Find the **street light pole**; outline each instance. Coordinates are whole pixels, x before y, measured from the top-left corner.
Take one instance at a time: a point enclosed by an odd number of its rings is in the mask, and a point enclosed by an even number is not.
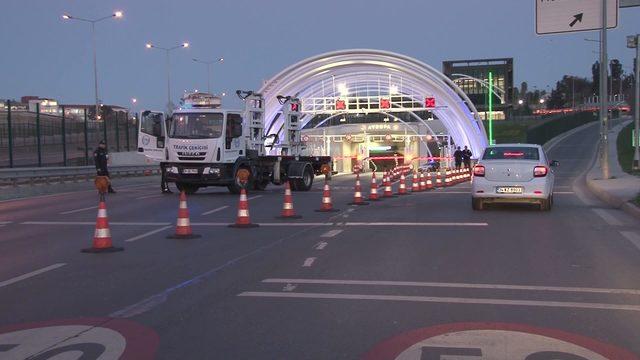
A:
[[[61,16],[65,20],[76,20],[84,22],[89,22],[91,25],[92,38],[93,56],[94,80],[95,108],[95,117],[97,121],[100,117],[100,109],[98,89],[98,82],[97,59],[97,54],[96,35],[95,26],[98,22],[109,19],[114,18],[122,18],[124,12],[120,11],[115,11],[111,15],[96,19],[86,19],[73,16],[65,13]]]
[[[184,43],[168,48],[156,46],[151,43],[148,43],[144,46],[148,49],[156,49],[165,51],[166,57],[166,64],[167,86],[167,106],[171,112],[171,91],[170,68],[170,51],[180,48],[187,48],[191,45],[187,42]]]
[[[601,159],[602,179],[610,179],[609,163],[608,134],[608,117],[607,70],[608,65],[607,56],[607,0],[602,0],[602,24],[601,31],[600,54],[600,78],[599,82],[600,88],[600,118],[601,122],[600,126],[601,150]]]
[[[211,80],[210,82],[211,74],[211,65],[215,64],[216,63],[223,63],[224,59],[222,57],[215,60],[207,61],[200,60],[195,58],[192,59],[193,61],[198,63],[205,64],[207,69],[207,93],[211,94],[211,86],[210,88]]]
[[[634,137],[633,141],[634,147],[634,156],[632,166],[632,170],[640,170],[640,145],[638,139],[638,135],[640,132],[640,81],[640,34],[637,34],[627,37],[627,48],[636,48],[634,82],[635,84],[634,97]]]

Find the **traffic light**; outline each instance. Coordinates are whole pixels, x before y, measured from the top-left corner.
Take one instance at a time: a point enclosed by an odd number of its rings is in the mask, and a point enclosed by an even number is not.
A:
[[[389,109],[391,107],[390,100],[388,99],[383,99],[385,98],[381,99],[380,100],[380,108],[383,109]]]
[[[337,101],[336,99],[335,108],[337,110],[345,110],[346,108],[346,102],[343,100],[338,99]]]
[[[291,111],[294,112],[298,112],[299,110],[299,103],[293,103],[292,101],[291,106]]]
[[[428,108],[435,108],[436,106],[436,102],[435,97],[426,97],[425,100],[425,107]]]

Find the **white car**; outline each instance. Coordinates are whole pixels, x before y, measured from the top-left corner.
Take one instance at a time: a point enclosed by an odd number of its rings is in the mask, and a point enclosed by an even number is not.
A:
[[[478,162],[473,168],[472,189],[472,206],[474,210],[482,210],[485,203],[530,203],[539,204],[540,210],[547,211],[551,209],[553,202],[554,173],[551,168],[559,165],[557,161],[549,161],[542,147],[535,144],[501,144],[487,147]]]

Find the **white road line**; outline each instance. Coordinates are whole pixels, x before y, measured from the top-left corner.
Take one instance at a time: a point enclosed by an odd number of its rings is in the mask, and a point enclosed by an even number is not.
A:
[[[211,214],[225,209],[229,207],[228,205],[226,206],[222,206],[212,210],[208,211],[205,212],[201,214],[203,216]]]
[[[345,211],[347,212],[351,212],[355,211],[355,208],[349,208]]]
[[[165,226],[158,229],[153,230],[143,234],[130,238],[125,240],[125,242],[132,242],[146,237],[163,231],[168,229],[172,227],[170,224],[169,226]]]
[[[607,210],[603,209],[591,209],[610,225],[613,226],[620,226],[624,224]]]
[[[272,278],[261,281],[264,283],[286,283],[309,284],[338,285],[356,285],[379,286],[421,287],[455,288],[462,289],[480,289],[503,290],[543,291],[550,292],[596,293],[605,294],[640,295],[640,290],[632,289],[591,288],[587,287],[570,287],[548,286],[513,285],[497,284],[467,283],[416,282],[408,281],[380,281],[358,280],[313,279],[289,279]]]
[[[13,223],[12,221],[0,221],[0,225],[7,225]]]
[[[22,275],[4,281],[0,282],[0,288],[13,284],[18,282],[38,275],[61,267],[66,265],[66,263],[57,263]]]
[[[95,225],[95,222],[83,222],[77,221],[79,222],[66,221],[62,222],[46,221],[28,221],[19,223],[22,225]],[[170,223],[166,222],[109,222],[110,225],[135,226],[163,226],[170,225]]]
[[[333,226],[333,223],[257,223],[261,226]]]
[[[330,238],[335,236],[343,232],[345,230],[337,229],[333,229],[335,230],[330,230],[320,236],[321,237],[326,238]]]
[[[96,209],[99,207],[97,206],[93,206],[89,207],[83,208],[67,211],[63,212],[61,212],[58,214],[65,215],[79,212]]]
[[[433,222],[375,222],[348,222],[344,225],[349,226],[453,226],[466,227],[470,226],[474,227],[483,226],[488,226],[488,223],[453,222],[439,222],[441,223]]]
[[[417,296],[381,295],[349,294],[313,293],[273,292],[243,292],[236,296],[249,297],[293,298],[320,299],[359,300],[393,301],[416,302],[434,303],[455,304],[471,304],[494,305],[521,306],[568,308],[594,309],[601,310],[623,310],[640,312],[640,306],[636,305],[596,303],[574,302],[548,301],[526,300],[515,300],[480,298],[437,297]]]
[[[163,194],[154,194],[152,195],[148,195],[135,198],[136,200],[140,200],[152,198],[161,197],[166,196]]]
[[[316,257],[310,257],[306,259],[305,260],[302,266],[305,267],[311,267],[315,261],[316,259]]]
[[[631,231],[620,231],[621,234],[631,242],[640,250],[640,236],[638,233]]]
[[[316,244],[315,249],[318,250],[323,250],[328,244],[329,243],[323,241]]]
[[[263,197],[263,195],[257,195],[247,198],[247,200],[251,200]]]

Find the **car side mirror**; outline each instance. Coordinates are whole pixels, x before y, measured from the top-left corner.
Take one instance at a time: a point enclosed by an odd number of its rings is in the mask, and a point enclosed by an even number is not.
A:
[[[555,160],[552,160],[550,164],[551,167],[558,167],[560,165],[559,161]]]

